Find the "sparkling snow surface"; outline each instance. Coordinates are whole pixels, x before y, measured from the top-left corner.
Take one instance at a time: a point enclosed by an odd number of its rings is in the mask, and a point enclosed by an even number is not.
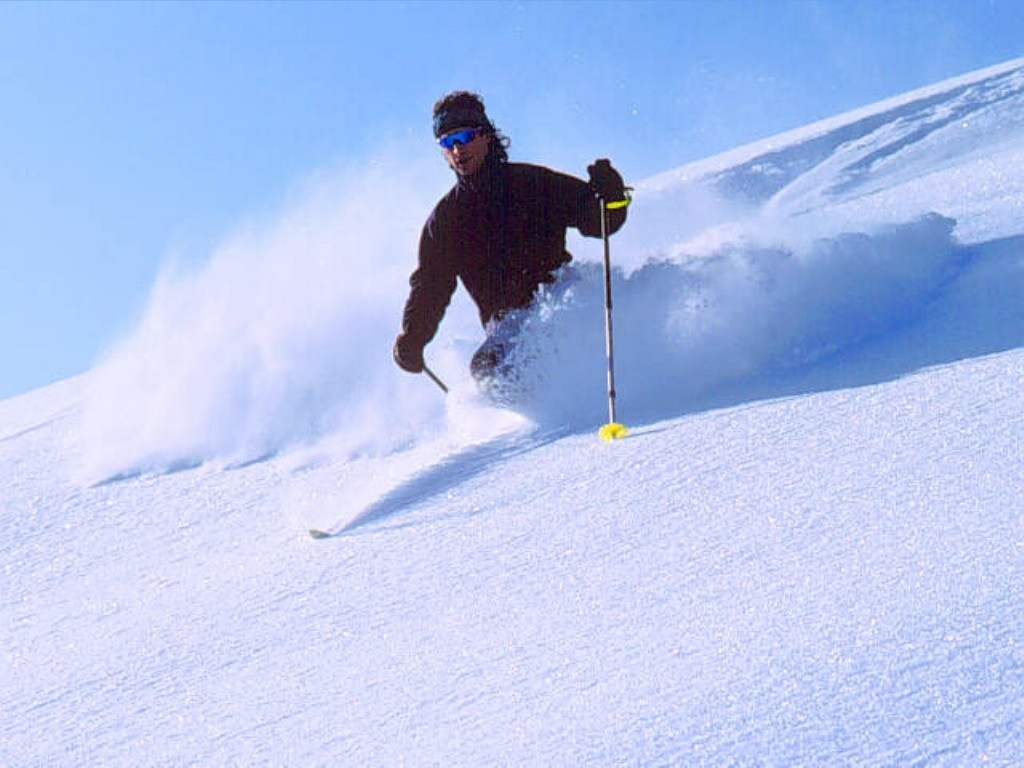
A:
[[[0,765],[785,766],[1024,765],[1024,61],[1013,61],[640,182],[629,223],[613,242],[619,416],[632,436],[606,445],[595,434],[606,419],[600,243],[574,239],[577,264],[525,325],[519,414],[488,407],[466,382],[465,363],[481,335],[464,301],[456,304],[427,358],[454,390],[446,400],[427,379],[398,373],[389,355],[419,226],[432,201],[411,177],[376,181],[403,214],[386,217],[333,189],[316,189],[268,231],[238,234],[196,271],[165,273],[137,327],[86,375],[0,404],[0,684]],[[315,542],[307,529],[335,526],[342,535]]]

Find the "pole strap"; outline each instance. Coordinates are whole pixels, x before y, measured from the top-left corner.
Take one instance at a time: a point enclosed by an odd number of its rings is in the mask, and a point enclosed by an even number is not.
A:
[[[624,190],[624,198],[619,201],[605,201],[605,207],[609,210],[615,210],[628,207],[632,201],[632,194],[631,196],[632,188],[627,186]]]

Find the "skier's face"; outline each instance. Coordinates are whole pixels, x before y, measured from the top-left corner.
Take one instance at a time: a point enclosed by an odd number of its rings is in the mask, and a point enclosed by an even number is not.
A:
[[[472,176],[480,170],[489,151],[490,135],[478,130],[473,139],[465,143],[456,141],[448,148],[442,147],[443,155],[450,166],[460,178]],[[450,136],[466,129],[460,129],[445,135]]]

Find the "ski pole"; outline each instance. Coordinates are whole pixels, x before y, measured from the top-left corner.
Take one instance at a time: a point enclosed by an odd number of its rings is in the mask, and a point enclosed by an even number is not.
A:
[[[607,209],[628,206],[629,195],[622,201],[607,203],[603,197],[599,198],[604,256],[605,330],[606,342],[608,404],[609,422],[601,427],[598,434],[601,439],[608,441],[627,436],[628,431],[624,426],[616,421],[615,401],[616,397],[614,370],[613,324],[612,317],[612,295],[610,245],[610,236],[608,230]]]
[[[448,388],[432,370],[424,364],[423,367],[423,372],[446,394],[449,392]]]

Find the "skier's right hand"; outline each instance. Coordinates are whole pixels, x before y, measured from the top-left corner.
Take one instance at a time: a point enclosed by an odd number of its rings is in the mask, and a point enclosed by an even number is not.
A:
[[[410,373],[422,373],[424,369],[423,347],[411,340],[406,334],[402,333],[396,339],[393,350],[394,360],[401,369]]]

